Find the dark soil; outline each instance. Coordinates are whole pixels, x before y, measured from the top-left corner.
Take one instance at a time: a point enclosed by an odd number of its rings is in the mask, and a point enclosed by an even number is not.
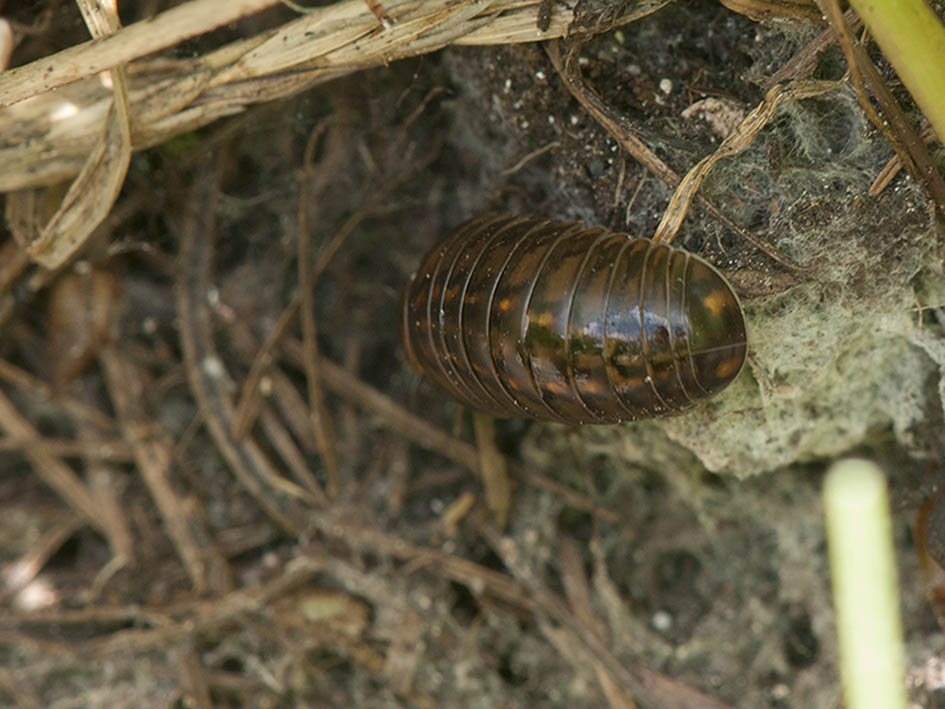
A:
[[[43,437],[81,443],[61,456],[93,491],[106,489],[128,522],[134,561],[103,575],[111,554],[106,536],[73,518],[64,501],[44,484],[21,446],[0,451],[0,564],[8,589],[0,592],[0,706],[622,707],[715,707],[834,707],[842,703],[819,488],[833,456],[800,451],[746,480],[707,468],[671,433],[639,423],[607,431],[510,420],[497,423],[496,443],[512,465],[511,511],[506,529],[496,528],[478,475],[461,461],[473,426],[442,391],[408,367],[399,344],[399,293],[428,248],[464,219],[489,210],[537,213],[649,236],[658,224],[673,190],[626,155],[570,94],[540,44],[448,50],[360,73],[136,154],[108,236],[81,271],[107,281],[116,329],[91,343],[80,342],[70,322],[86,333],[99,316],[79,298],[56,298],[57,280],[36,292],[21,282],[0,343],[1,359],[36,378],[24,386],[5,374],[2,389]],[[905,174],[879,201],[850,216],[892,151],[865,123],[849,90],[783,111],[734,164],[722,163],[702,191],[738,223],[806,266],[813,246],[792,236],[814,230],[835,243],[844,224],[861,219],[862,231],[846,230],[858,253],[902,253],[935,241],[928,201]],[[578,55],[584,78],[668,166],[683,175],[720,142],[707,121],[680,115],[696,100],[712,97],[749,111],[765,97],[762,82],[820,30],[802,25],[761,25],[710,2],[682,2],[588,41]],[[298,242],[303,155],[312,132],[327,118],[304,194],[315,259],[353,217],[356,225],[317,279],[314,314],[319,352],[349,375],[323,374],[324,404],[338,458],[337,480],[329,475],[311,423],[298,317],[291,321],[260,384],[265,396],[245,436],[230,441],[245,462],[249,440],[301,494],[267,487],[272,509],[236,473],[206,419],[232,422],[234,413],[206,407],[194,393],[194,381],[217,382],[235,404],[262,344],[298,291]],[[941,413],[930,363],[925,418],[902,432],[891,422],[855,435],[843,450],[875,458],[891,476],[911,697],[917,706],[943,706],[942,633],[924,597],[926,576],[910,532],[916,512],[943,475]],[[675,243],[698,253],[732,275],[751,314],[821,277],[818,271],[789,272],[695,207]],[[141,467],[112,388],[105,349],[132,365],[142,386],[137,432],[171,456],[165,475],[203,555],[205,588],[198,588]],[[205,269],[210,288],[192,308],[209,315],[210,340],[186,334],[181,303]],[[63,536],[25,587],[10,579],[56,529]],[[845,283],[879,283],[886,258],[843,270]],[[816,77],[841,78],[846,65],[837,47],[821,56]],[[922,328],[941,337],[940,310],[928,310]],[[449,442],[442,446],[403,414],[414,414]],[[291,446],[312,482],[301,479],[285,451]],[[388,398],[380,402],[358,393],[352,378]],[[78,402],[99,412],[106,424],[84,420]],[[197,342],[197,359],[188,360],[187,337]]]

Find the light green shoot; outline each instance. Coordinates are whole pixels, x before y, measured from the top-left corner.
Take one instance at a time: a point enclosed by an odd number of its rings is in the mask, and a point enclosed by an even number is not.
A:
[[[945,142],[945,26],[923,0],[849,0],[859,15],[933,127],[941,141]]]
[[[905,709],[904,653],[888,500],[884,475],[874,463],[862,460],[848,460],[835,464],[827,474],[824,489],[827,535],[846,709]]]

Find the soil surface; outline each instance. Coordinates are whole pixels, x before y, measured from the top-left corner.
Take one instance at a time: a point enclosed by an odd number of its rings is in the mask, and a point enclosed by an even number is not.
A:
[[[801,268],[786,268],[695,205],[673,244],[698,253],[729,276],[747,309],[752,357],[728,398],[669,422],[585,428],[503,419],[477,440],[472,417],[406,362],[400,343],[400,293],[425,252],[461,221],[487,211],[530,212],[648,236],[656,230],[674,190],[624,152],[569,91],[541,44],[451,49],[357,74],[288,100],[263,105],[135,156],[114,215],[79,267],[51,278],[32,271],[14,284],[0,344],[0,393],[40,440],[0,449],[0,706],[631,707],[836,707],[841,699],[820,489],[831,461],[853,453],[877,460],[890,477],[911,699],[915,706],[945,706],[945,639],[926,596],[944,573],[915,547],[914,530],[944,472],[941,397],[943,235],[927,196],[904,172],[876,197],[866,193],[893,150],[864,117],[850,85],[784,107],[743,153],[719,164],[701,190],[726,215]],[[712,2],[687,0],[588,40],[572,57],[592,91],[670,168],[683,176],[766,97],[765,80],[822,30],[814,25],[757,23]],[[87,523],[46,483],[59,464],[75,472],[101,512],[101,528]],[[13,64],[53,51],[82,27],[70,5],[54,31],[23,44]],[[812,78],[839,81],[847,69],[839,48],[821,54]],[[484,486],[474,445],[493,461]],[[891,70],[876,56],[884,76],[911,110]],[[124,539],[127,562],[113,562]],[[505,465],[511,489],[500,490]]]

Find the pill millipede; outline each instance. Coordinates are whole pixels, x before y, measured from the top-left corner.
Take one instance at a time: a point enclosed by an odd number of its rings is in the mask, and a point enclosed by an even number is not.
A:
[[[573,424],[619,422],[681,413],[721,391],[739,374],[748,351],[743,311],[732,288],[711,264],[691,253],[649,239],[532,216],[489,213],[463,224],[428,252],[403,292],[401,334],[408,360],[417,371],[429,375],[463,404],[498,417],[524,417]]]

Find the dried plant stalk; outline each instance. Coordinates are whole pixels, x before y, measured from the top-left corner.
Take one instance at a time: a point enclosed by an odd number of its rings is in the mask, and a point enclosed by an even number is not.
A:
[[[126,73],[122,65],[102,74],[103,83],[109,85],[112,97],[105,121],[105,130],[98,137],[94,146],[56,211],[43,227],[19,233],[14,229],[14,236],[26,249],[31,258],[50,269],[58,268],[84,243],[96,226],[105,219],[120,191],[129,165],[131,153],[131,135]],[[115,5],[95,0],[81,0],[79,6],[88,27],[94,38],[101,39],[118,32],[120,25]],[[22,200],[32,203],[30,196],[19,193],[10,197],[8,205],[12,210],[18,209],[16,202]]]
[[[721,0],[722,4],[729,9],[744,15],[756,21],[762,22],[776,20],[798,20],[818,23],[822,22],[821,14],[814,0]]]
[[[114,92],[102,82],[100,72],[119,65],[127,68],[133,149],[145,148],[244,109],[247,105],[292,95],[326,80],[399,59],[434,51],[450,44],[481,45],[537,41],[567,35],[575,10],[558,5],[546,32],[537,31],[539,0],[498,0],[491,2],[432,0],[393,0],[383,4],[393,23],[383,28],[363,0],[346,0],[315,10],[275,29],[222,47],[195,59],[141,58],[195,34],[192,25],[184,26],[173,13],[210,4],[208,0],[197,0],[128,27],[98,42],[88,42],[0,75],[0,165],[0,192],[53,184],[77,175],[103,131]],[[644,0],[612,22],[621,25],[657,10],[670,0]],[[148,37],[162,35],[160,39],[142,40],[144,29]],[[269,3],[246,3],[256,9]],[[204,22],[200,29],[206,31],[214,27]]]
[[[764,100],[747,116],[713,153],[704,158],[691,169],[679,184],[654,234],[654,241],[669,243],[676,235],[701,184],[718,161],[736,154],[748,147],[757,135],[773,118],[778,106],[789,101],[815,97],[838,88],[842,82],[807,80],[795,80],[785,87],[777,85],[769,89]]]

